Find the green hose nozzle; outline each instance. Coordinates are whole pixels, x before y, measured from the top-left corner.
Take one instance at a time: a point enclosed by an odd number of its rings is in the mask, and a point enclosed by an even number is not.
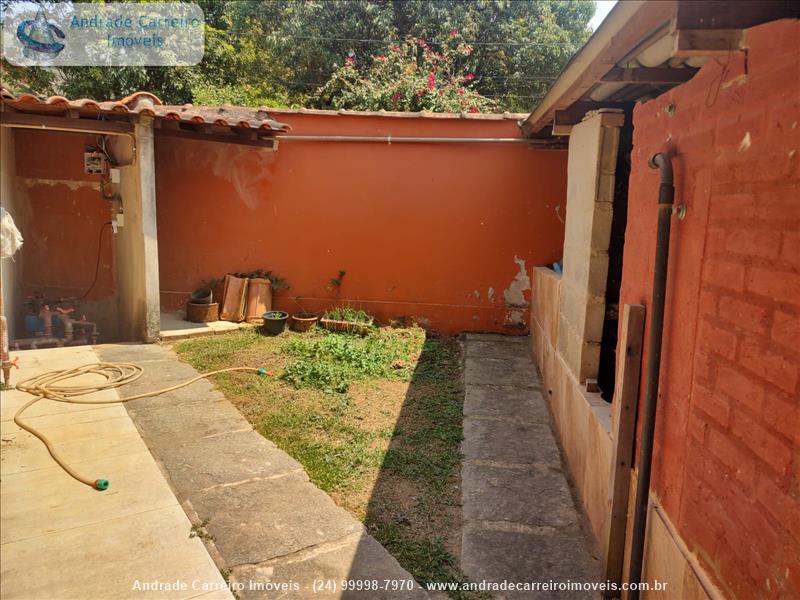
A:
[[[99,479],[94,482],[94,488],[100,491],[103,491],[108,489],[109,485],[109,481],[106,479]]]
[[[266,376],[267,374],[267,372],[265,368],[259,368],[258,371],[258,375],[262,376]]]

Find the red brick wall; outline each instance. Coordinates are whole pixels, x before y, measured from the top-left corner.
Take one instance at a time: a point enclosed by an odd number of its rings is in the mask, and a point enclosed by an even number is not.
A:
[[[655,237],[658,172],[647,168],[647,159],[654,153],[668,148],[674,156],[676,199],[689,207],[686,219],[673,225],[653,486],[682,537],[727,596],[738,598],[800,598],[800,255],[800,41],[800,23],[782,20],[747,31],[748,53],[708,62],[694,79],[655,100],[636,107],[634,114],[634,146],[621,302],[650,304]]]

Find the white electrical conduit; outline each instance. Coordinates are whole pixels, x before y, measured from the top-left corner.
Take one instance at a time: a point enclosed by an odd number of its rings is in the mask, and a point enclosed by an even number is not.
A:
[[[95,135],[130,137],[132,157],[131,162],[127,164],[117,166],[135,166],[137,161],[137,147],[135,134],[127,132],[119,132],[88,128],[84,129],[58,125],[33,124],[21,123],[0,123],[0,126],[15,129],[29,129],[41,131],[54,131]]]
[[[535,145],[544,145],[553,144],[552,140],[541,140],[522,138],[497,138],[475,137],[409,137],[381,136],[347,136],[325,135],[280,135],[275,138],[280,142],[287,141],[326,142],[352,142],[385,143],[389,144],[396,143],[471,143],[475,144],[486,143],[501,143]]]

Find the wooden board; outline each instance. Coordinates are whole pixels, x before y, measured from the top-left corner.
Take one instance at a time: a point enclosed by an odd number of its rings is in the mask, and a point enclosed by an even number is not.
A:
[[[248,280],[230,275],[226,275],[225,278],[222,304],[220,308],[220,319],[235,322],[240,322],[244,320],[245,310],[245,305]]]
[[[634,457],[636,424],[645,316],[645,306],[624,304],[620,342],[621,358],[618,362],[616,391],[612,408],[612,456],[609,489],[609,515],[604,543],[605,547],[604,578],[621,584],[622,579],[630,480]]]

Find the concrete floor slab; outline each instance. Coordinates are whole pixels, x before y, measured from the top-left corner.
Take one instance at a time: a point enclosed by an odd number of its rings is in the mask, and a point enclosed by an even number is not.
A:
[[[198,538],[190,538],[191,525],[180,506],[174,504],[168,507],[116,518],[80,527],[63,530],[34,538],[2,544],[3,559],[0,568],[3,599],[54,600],[113,598],[167,600],[201,597],[209,592],[191,588],[203,585],[216,586],[225,592],[216,596],[230,600],[234,597],[225,589],[226,585]],[[143,591],[135,587],[140,584],[159,582],[166,584],[183,581],[188,589]]]
[[[256,325],[243,322],[241,323],[236,323],[225,321],[219,321],[208,323],[197,323],[186,321],[183,313],[161,313],[161,337],[162,341],[173,341],[203,336],[214,335],[242,329],[254,328]]]
[[[18,408],[32,397],[15,390],[0,394],[2,449],[0,457],[0,499],[2,503],[0,535],[0,596],[28,600],[74,598],[233,598],[201,540],[188,538],[191,525],[123,406],[117,405],[77,405],[42,400],[25,413],[25,419],[50,437],[59,452],[76,469],[90,477],[107,478],[111,483],[109,490],[100,493],[74,480],[55,464],[40,441],[16,426],[11,419]],[[16,381],[48,371],[99,362],[99,358],[89,346],[14,352],[11,357],[19,356],[21,370],[14,373]],[[189,587],[182,590],[143,592],[133,588],[135,579],[143,582],[184,580]],[[114,389],[90,395],[86,399],[116,399]],[[208,589],[191,589],[193,579],[209,583]]]

